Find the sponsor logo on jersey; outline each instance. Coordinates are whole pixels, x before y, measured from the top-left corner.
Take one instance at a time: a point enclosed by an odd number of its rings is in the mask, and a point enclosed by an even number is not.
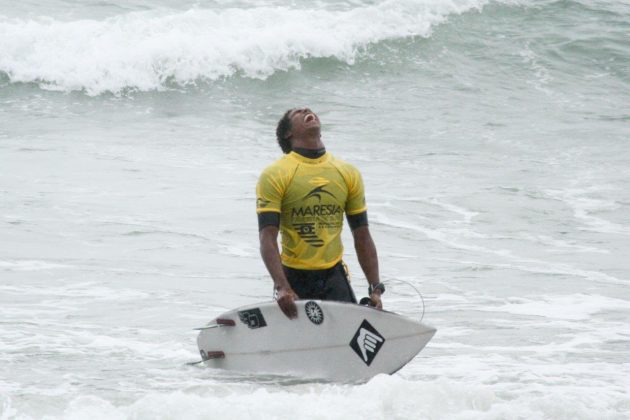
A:
[[[315,186],[315,187],[324,186],[330,183],[331,182],[327,179],[326,178],[317,176],[310,179],[308,181],[309,184]]]
[[[314,247],[321,247],[324,245],[324,241],[317,236],[315,232],[315,223],[293,223],[294,228],[298,234],[305,242]]]
[[[332,216],[343,213],[343,209],[339,205],[333,204],[327,204],[325,205],[317,205],[295,208],[292,209],[292,217],[319,216]]]
[[[335,195],[331,193],[328,191],[324,190],[324,186],[317,186],[307,194],[304,196],[303,200],[306,200],[312,197],[316,197],[317,198],[319,202],[321,202],[323,193],[324,194],[326,194],[336,199]]]
[[[270,203],[270,202],[271,201],[267,200],[261,198],[258,198],[257,201],[257,207],[259,208],[263,208],[267,207]]]
[[[350,346],[366,365],[370,366],[386,340],[367,320],[363,320],[362,324],[356,332],[350,343]]]

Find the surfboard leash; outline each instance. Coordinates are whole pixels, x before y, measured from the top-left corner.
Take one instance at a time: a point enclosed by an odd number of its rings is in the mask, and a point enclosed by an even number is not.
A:
[[[422,294],[414,284],[408,281],[399,279],[389,279],[388,282],[392,281],[406,284],[412,288],[416,292],[420,299],[421,305],[421,314],[420,321],[421,323],[423,319],[425,314],[425,302]]]

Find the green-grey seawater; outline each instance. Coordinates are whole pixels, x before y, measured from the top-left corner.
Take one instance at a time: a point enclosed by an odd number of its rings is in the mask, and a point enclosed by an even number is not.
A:
[[[184,2],[39,0],[19,3],[0,0],[0,419],[111,418],[578,419],[625,419],[630,408],[630,326],[630,110],[630,5],[623,1],[565,1],[401,0]],[[271,298],[271,282],[259,257],[254,195],[258,173],[281,154],[274,140],[275,123],[288,107],[307,105],[320,115],[327,150],[360,168],[366,185],[371,230],[378,248],[387,309],[415,317],[420,313],[417,296],[401,279],[421,289],[426,302],[425,322],[439,329],[437,335],[411,363],[395,375],[378,377],[366,384],[334,384],[233,375],[184,364],[198,359],[194,329],[227,309]],[[348,231],[343,234],[356,295],[367,292]]]

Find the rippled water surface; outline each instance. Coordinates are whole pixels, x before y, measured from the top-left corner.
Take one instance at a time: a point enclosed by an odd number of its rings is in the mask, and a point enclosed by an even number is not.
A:
[[[630,8],[625,1],[543,1],[423,0],[284,2],[268,0],[228,2],[0,1],[0,419],[250,418],[453,419],[626,419],[630,410],[630,288],[630,42]],[[422,291],[427,305],[424,320],[439,332],[413,362],[393,376],[379,376],[364,384],[314,383],[297,378],[251,377],[186,365],[198,359],[194,329],[229,308],[271,299],[271,282],[259,258],[253,189],[260,171],[281,154],[274,142],[275,123],[287,108],[306,104],[320,114],[327,150],[361,168],[366,185],[371,228],[378,248],[387,308],[417,318],[421,310],[411,284]],[[343,233],[356,294],[367,293],[349,233]]]

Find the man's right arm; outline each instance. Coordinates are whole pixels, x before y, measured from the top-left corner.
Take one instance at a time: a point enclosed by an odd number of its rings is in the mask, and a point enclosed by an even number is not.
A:
[[[277,293],[277,302],[284,314],[290,318],[297,318],[297,308],[294,302],[298,297],[292,289],[287,279],[282,266],[277,240],[279,230],[278,226],[271,224],[261,228],[259,233],[260,243],[260,250],[263,261],[274,282],[274,286]]]
[[[260,250],[263,261],[273,280],[275,289],[277,293],[277,302],[284,314],[291,319],[297,317],[297,309],[294,302],[298,298],[290,286],[283,269],[277,241],[280,223],[280,216],[282,205],[282,200],[286,186],[286,169],[275,164],[263,170],[256,187],[256,203],[258,218]]]

